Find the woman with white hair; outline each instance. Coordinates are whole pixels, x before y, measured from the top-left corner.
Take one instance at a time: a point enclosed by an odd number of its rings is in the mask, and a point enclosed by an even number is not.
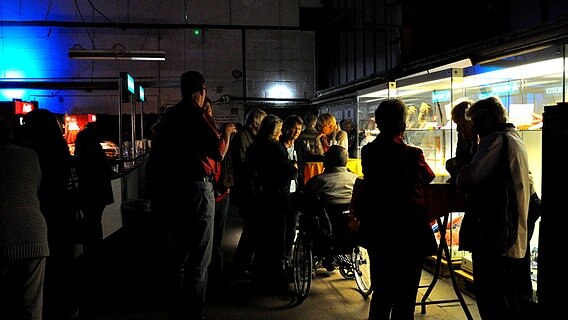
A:
[[[490,97],[474,103],[466,112],[466,117],[471,120],[474,133],[479,135],[479,146],[471,162],[460,169],[456,182],[458,188],[467,193],[467,207],[460,231],[460,248],[462,242],[472,244],[468,248],[472,253],[474,280],[478,308],[482,319],[517,319],[524,318],[524,307],[530,300],[525,285],[530,282],[530,273],[526,272],[523,259],[527,252],[528,239],[527,234],[527,221],[530,192],[530,177],[527,150],[514,125],[507,122],[507,111],[498,98]],[[507,179],[512,179],[514,191],[506,197],[503,191]],[[505,219],[511,206],[514,213],[509,221]],[[511,231],[509,237],[504,237],[506,230]],[[513,203],[504,199],[516,199]]]

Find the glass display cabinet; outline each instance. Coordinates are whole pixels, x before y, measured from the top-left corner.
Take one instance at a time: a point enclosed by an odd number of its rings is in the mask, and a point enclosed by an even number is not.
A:
[[[451,108],[465,99],[475,101],[492,96],[499,97],[507,109],[509,121],[516,126],[526,146],[529,158],[529,166],[533,179],[535,189],[540,196],[542,188],[542,150],[543,146],[542,119],[545,108],[565,107],[568,84],[568,64],[566,56],[568,44],[552,44],[529,52],[525,51],[512,54],[502,58],[477,63],[472,66],[445,69],[441,71],[421,73],[358,92],[356,119],[360,136],[359,150],[366,143],[371,142],[378,133],[374,121],[374,111],[381,101],[391,98],[400,98],[409,108],[405,137],[406,141],[423,149],[427,161],[437,175],[437,182],[443,182],[448,176],[445,166],[446,160],[454,156],[457,143],[457,135],[455,124],[451,120]],[[540,218],[536,224],[530,247],[533,287],[536,298],[539,249]],[[452,250],[460,243],[453,240],[449,244],[452,260],[462,255],[463,271],[471,272],[471,253]],[[562,136],[563,132],[554,132],[554,137]],[[539,259],[543,270],[545,266],[544,259]],[[454,224],[450,225],[453,234]],[[550,198],[551,204],[556,199]]]
[[[405,134],[406,141],[421,148],[424,152],[426,160],[435,173],[438,181],[446,181],[449,175],[445,168],[445,161],[454,156],[457,143],[457,134],[455,124],[451,120],[450,114],[452,106],[460,102],[463,98],[463,70],[456,67],[436,72],[396,80],[396,97],[404,101],[408,108],[407,121],[407,128]]]
[[[455,155],[455,149],[457,142],[457,134],[450,116],[451,107],[463,99],[463,73],[461,68],[449,68],[437,72],[415,75],[366,89],[358,92],[358,106],[356,115],[359,137],[359,151],[366,144],[372,141],[378,133],[374,119],[374,112],[381,101],[391,98],[400,98],[408,106],[407,129],[405,135],[406,141],[423,149],[427,161],[437,175],[437,181],[445,181],[449,176],[445,168],[445,161]]]
[[[358,154],[360,158],[360,149],[366,144],[372,141],[378,133],[374,116],[374,112],[381,101],[395,97],[395,90],[396,86],[395,82],[389,82],[357,92],[357,109],[355,121],[358,134]]]
[[[541,189],[542,155],[542,144],[541,140],[542,116],[545,105],[555,105],[563,100],[563,78],[564,60],[562,46],[554,46],[532,53],[525,53],[480,64],[464,69],[464,78],[465,96],[474,101],[491,96],[498,96],[508,111],[509,122],[515,124],[525,142],[528,152],[530,169],[534,178],[535,188],[539,194]]]

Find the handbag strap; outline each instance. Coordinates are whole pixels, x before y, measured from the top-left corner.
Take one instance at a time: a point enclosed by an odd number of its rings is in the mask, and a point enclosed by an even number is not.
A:
[[[500,154],[500,164],[499,162],[500,167],[499,170],[503,170],[502,171],[505,176],[505,178],[509,178],[512,179],[512,176],[510,170],[510,165],[508,157],[509,154],[508,141],[507,135],[503,132],[501,132],[502,140],[502,144]]]

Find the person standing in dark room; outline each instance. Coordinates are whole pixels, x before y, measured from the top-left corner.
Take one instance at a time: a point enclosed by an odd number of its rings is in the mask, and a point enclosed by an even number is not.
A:
[[[305,115],[304,120],[304,124],[305,126],[299,137],[300,141],[304,143],[309,153],[309,155],[313,155],[315,152],[316,138],[319,134],[319,132],[316,128],[317,121],[318,117],[315,113],[310,112]]]
[[[369,320],[400,319],[409,320],[414,318],[415,303],[421,277],[423,265],[427,256],[436,254],[436,241],[430,225],[424,200],[424,186],[434,180],[435,175],[425,160],[423,151],[419,148],[406,144],[403,139],[403,134],[406,128],[406,117],[407,107],[401,100],[393,99],[381,102],[375,111],[375,119],[380,132],[374,140],[361,149],[365,189],[361,195],[362,211],[357,214],[361,220],[359,231],[367,244],[370,261],[371,282],[374,289],[369,312]],[[402,237],[399,229],[403,226],[405,231]]]
[[[215,161],[222,161],[227,149],[231,133],[234,129],[234,125],[228,126],[222,136],[217,130],[213,118],[202,109],[206,95],[206,84],[203,75],[196,71],[187,71],[181,75],[180,84],[182,100],[174,106],[167,109],[162,118],[155,127],[156,134],[151,149],[146,169],[148,190],[152,205],[159,215],[167,216],[174,238],[175,246],[172,260],[170,317],[175,320],[180,319],[200,320],[206,318],[206,303],[207,269],[211,261],[213,238],[213,223],[215,207],[213,184],[215,169]]]
[[[454,106],[451,111],[451,116],[452,120],[456,125],[456,130],[458,135],[458,139],[456,148],[455,157],[448,159],[445,164],[446,169],[450,175],[449,183],[455,184],[455,179],[460,168],[464,165],[470,162],[477,149],[477,136],[474,136],[472,129],[472,124],[470,120],[465,117],[466,110],[471,106],[472,102],[466,100],[459,103]]]
[[[357,130],[353,121],[354,120],[348,119],[344,119],[340,121],[340,128],[346,132],[348,136],[348,149],[349,158],[358,158],[357,153],[357,147],[358,149],[357,143],[358,135]]]
[[[49,249],[47,237],[47,226],[40,209],[38,194],[41,181],[41,171],[37,155],[30,149],[18,146],[10,140],[11,128],[4,119],[0,117],[0,271],[0,319],[42,320],[43,292],[46,258],[49,254]]]
[[[112,174],[111,165],[101,145],[99,136],[95,122],[90,122],[85,125],[84,129],[79,132],[75,141],[76,171],[78,182],[79,197],[78,201],[85,218],[85,233],[83,241],[83,253],[89,258],[95,258],[100,255],[103,237],[102,220],[103,212],[106,206],[114,202],[111,182]]]
[[[244,164],[251,184],[252,195],[251,199],[253,231],[255,243],[255,252],[253,261],[253,280],[257,289],[278,292],[287,290],[288,286],[286,264],[285,239],[286,223],[290,210],[290,188],[291,180],[297,176],[298,164],[288,159],[288,153],[279,140],[282,133],[283,120],[276,115],[270,114],[263,119],[257,137],[252,145],[247,150]]]
[[[474,281],[478,309],[483,320],[506,319],[522,319],[526,316],[525,312],[530,300],[527,294],[526,284],[530,282],[530,274],[526,268],[526,258],[528,244],[527,223],[531,185],[527,151],[523,141],[513,124],[507,123],[507,111],[498,98],[490,97],[476,102],[467,110],[466,117],[471,119],[474,133],[479,135],[480,139],[478,149],[470,163],[465,165],[459,170],[456,182],[458,189],[467,193],[467,206],[460,232],[460,243],[465,235],[462,231],[468,228],[472,231],[464,241],[471,244]],[[513,187],[510,193],[504,194],[506,179],[511,179]],[[508,212],[515,212],[509,219],[504,219]]]
[[[44,318],[57,320],[62,319],[75,319],[79,313],[77,297],[76,278],[76,262],[74,258],[74,209],[71,204],[69,189],[71,178],[71,157],[68,146],[64,138],[61,124],[55,115],[47,109],[35,109],[23,116],[23,124],[20,137],[23,145],[31,148],[37,153],[40,163],[42,174],[41,184],[38,195],[40,200],[40,209],[45,218],[48,229],[48,237],[50,252],[50,256],[47,260],[44,293]]]
[[[301,195],[304,184],[304,171],[306,160],[308,153],[307,149],[303,142],[299,138],[303,128],[303,121],[301,117],[297,115],[290,115],[283,120],[282,135],[279,139],[280,143],[288,153],[288,159],[297,165],[297,171],[292,180],[290,186],[290,209],[286,221],[285,237],[287,262],[291,261],[293,241],[295,237],[297,220],[300,212],[301,200]]]
[[[221,162],[216,162],[214,186],[215,198],[214,232],[213,241],[212,258],[208,270],[208,291],[209,295],[217,295],[221,294],[223,289],[225,272],[224,271],[224,256],[223,243],[226,223],[229,206],[231,188],[234,182],[233,175],[233,170],[231,153],[227,152],[225,156]],[[203,108],[209,115],[213,117],[213,104],[210,98],[206,97]],[[230,125],[230,123],[224,123],[224,127]],[[226,143],[230,144],[230,140]]]
[[[248,147],[253,143],[259,130],[262,121],[267,114],[263,109],[256,108],[251,110],[247,113],[244,125],[233,137],[230,149],[233,165],[234,181],[234,185],[232,189],[231,202],[235,204],[238,208],[239,215],[243,221],[243,227],[234,258],[233,263],[234,274],[238,277],[249,277],[251,274],[252,263],[254,254],[254,242],[252,238],[251,213],[251,196],[247,187],[248,183],[245,181],[243,165]]]

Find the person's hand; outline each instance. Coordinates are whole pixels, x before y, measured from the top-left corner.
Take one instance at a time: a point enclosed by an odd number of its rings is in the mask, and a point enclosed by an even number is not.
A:
[[[532,113],[531,116],[532,116],[532,120],[531,124],[534,125],[541,123],[543,120],[543,116],[539,114],[535,113]]]
[[[233,123],[226,123],[224,127],[224,131],[226,135],[231,135],[237,132],[236,125]]]

